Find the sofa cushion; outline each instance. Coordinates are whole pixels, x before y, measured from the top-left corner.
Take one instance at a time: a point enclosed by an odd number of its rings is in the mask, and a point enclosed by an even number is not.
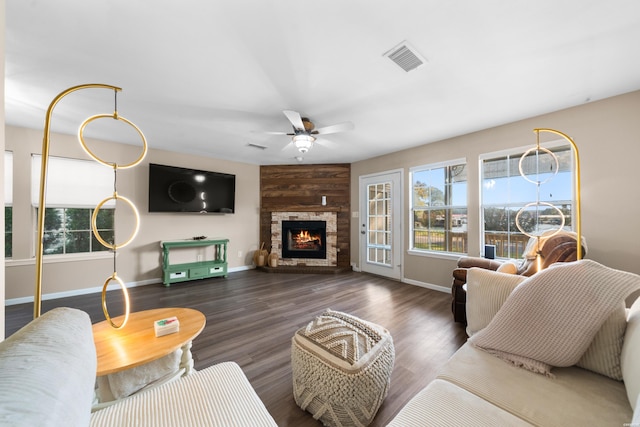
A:
[[[609,317],[604,323],[594,338],[590,345],[576,365],[619,381],[623,380],[620,359],[624,335],[626,330],[627,322],[627,313],[624,302],[621,302],[618,307]]]
[[[471,336],[484,328],[489,324],[504,302],[518,284],[527,279],[527,277],[518,275],[497,272],[480,268],[470,268],[467,273],[467,300],[466,305],[467,327],[467,334]]]
[[[193,426],[223,427],[234,426],[273,427],[277,426],[238,365],[233,362],[224,362],[186,376],[177,380],[133,395],[92,414],[90,426],[119,427],[134,427]]]
[[[481,427],[508,426],[531,426],[531,424],[497,407],[475,395],[451,383],[437,378],[410,400],[386,427],[427,426],[433,427],[468,426]]]
[[[534,275],[516,287],[488,326],[469,339],[472,343],[506,360],[531,370],[549,375],[550,367],[564,367],[576,364],[587,349],[603,324],[624,298],[640,287],[640,276],[635,274],[609,268],[594,261],[585,259],[569,263],[558,263]]]
[[[37,318],[8,338],[0,344],[0,425],[31,426],[88,426],[93,396],[97,362],[90,318],[85,312],[70,308],[56,308]]]
[[[638,363],[638,358],[640,354],[640,297],[633,304],[630,309],[621,355],[621,369],[626,389],[629,402],[634,409],[638,412],[638,408],[637,403],[640,398],[640,363]]]
[[[554,370],[555,378],[551,378],[522,369],[507,363],[469,344],[465,344],[454,354],[444,367],[438,377],[457,385],[499,407],[535,425],[554,426],[621,426],[632,420],[632,410],[626,398],[625,388],[623,383],[578,367],[558,368]]]

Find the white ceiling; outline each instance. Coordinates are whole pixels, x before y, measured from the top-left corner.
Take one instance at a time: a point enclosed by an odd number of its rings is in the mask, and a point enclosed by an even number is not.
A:
[[[138,125],[146,135],[150,147],[256,164],[294,164],[298,154],[287,135],[271,135],[261,131],[291,131],[291,126],[281,110],[297,110],[320,127],[346,121],[355,123],[353,131],[325,136],[303,158],[306,163],[352,162],[640,89],[640,2],[636,0],[538,0],[534,1],[474,0],[179,0],[11,0],[6,2],[6,123],[42,130],[47,106],[63,89],[83,83],[106,83],[124,88],[118,96],[118,113]],[[54,132],[75,134],[80,123],[90,115],[113,112],[113,91],[90,89],[69,94],[56,106],[51,124]],[[382,54],[406,39],[428,63],[407,73]],[[122,126],[95,123],[87,126],[86,135],[139,145],[136,134]],[[247,144],[267,147],[263,151]]]

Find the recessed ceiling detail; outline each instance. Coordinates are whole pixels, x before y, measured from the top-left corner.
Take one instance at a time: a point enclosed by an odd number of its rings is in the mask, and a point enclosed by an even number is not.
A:
[[[415,69],[427,62],[416,52],[416,50],[405,41],[404,41],[382,55],[387,57],[407,72]]]

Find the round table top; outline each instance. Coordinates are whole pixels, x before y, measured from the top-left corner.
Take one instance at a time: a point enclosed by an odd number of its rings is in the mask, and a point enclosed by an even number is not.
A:
[[[206,321],[205,316],[197,310],[186,308],[162,308],[131,313],[127,323],[122,329],[114,329],[106,320],[93,325],[93,332],[97,355],[97,376],[107,375],[148,363],[171,353],[197,337],[204,328]],[[174,333],[159,337],[155,337],[154,321],[176,316],[179,322],[179,331]],[[120,325],[124,316],[120,316],[112,319],[115,324]]]

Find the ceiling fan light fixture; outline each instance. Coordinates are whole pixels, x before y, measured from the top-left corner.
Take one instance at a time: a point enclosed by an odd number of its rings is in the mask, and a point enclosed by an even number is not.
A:
[[[303,134],[293,135],[293,142],[298,151],[304,154],[311,149],[316,138],[310,135]]]

